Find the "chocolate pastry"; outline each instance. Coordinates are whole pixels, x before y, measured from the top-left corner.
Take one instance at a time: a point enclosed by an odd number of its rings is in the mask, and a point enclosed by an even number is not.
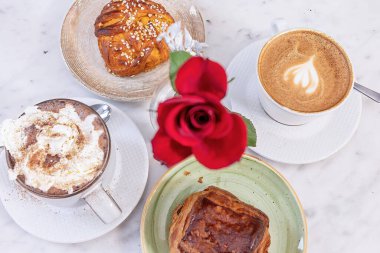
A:
[[[195,193],[188,197],[185,202],[176,209],[173,215],[169,236],[170,253],[267,253],[270,245],[269,224],[269,219],[263,212],[241,201],[227,191],[212,186],[201,192]]]
[[[175,21],[162,5],[149,0],[113,0],[105,6],[95,23],[95,34],[98,39],[98,46],[107,68],[112,73],[119,76],[132,76],[152,69],[169,59],[169,49],[164,41],[158,42],[156,39],[159,34],[166,31],[168,27]]]

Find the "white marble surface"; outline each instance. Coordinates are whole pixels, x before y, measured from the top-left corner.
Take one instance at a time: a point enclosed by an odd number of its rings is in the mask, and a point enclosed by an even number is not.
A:
[[[359,129],[350,143],[336,155],[322,162],[310,165],[292,166],[270,162],[288,178],[298,193],[305,209],[309,225],[309,253],[380,252],[378,237],[380,233],[380,162],[379,158],[380,138],[378,131],[380,127],[380,106],[365,98],[363,115]],[[376,0],[287,0],[210,0],[206,1],[195,0],[203,13],[207,29],[208,55],[226,65],[240,49],[261,36],[263,31],[268,29],[272,20],[276,18],[285,18],[291,27],[305,27],[316,28],[330,34],[343,44],[351,56],[355,67],[357,80],[371,88],[380,90],[380,1]],[[67,69],[61,57],[59,41],[61,23],[72,1],[43,0],[35,1],[12,1],[0,0],[0,69],[0,120],[17,115],[27,106],[48,98],[61,97],[95,96],[80,86]],[[90,242],[73,245],[60,245],[42,241],[26,233],[13,222],[4,209],[0,206],[0,252],[79,252],[140,252],[139,229],[139,221],[145,196],[139,206],[129,219],[112,232],[101,238]],[[147,103],[136,103],[130,104],[114,103],[131,116],[140,128],[148,145],[154,133],[148,122]],[[165,169],[151,157],[150,175],[147,193]]]

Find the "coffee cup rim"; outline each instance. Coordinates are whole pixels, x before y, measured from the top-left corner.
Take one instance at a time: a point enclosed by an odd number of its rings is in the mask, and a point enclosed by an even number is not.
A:
[[[352,64],[351,59],[345,50],[342,45],[333,38],[327,34],[321,31],[315,29],[305,28],[293,28],[291,29],[287,29],[276,34],[270,37],[261,48],[260,52],[258,56],[256,67],[256,76],[258,80],[259,84],[264,91],[265,95],[276,105],[282,109],[286,111],[297,115],[304,116],[313,116],[325,114],[333,111],[340,107],[349,97],[353,90],[355,81],[355,75]],[[311,112],[304,112],[295,110],[282,105],[275,100],[273,98],[267,91],[262,83],[259,72],[259,65],[262,54],[265,48],[275,39],[283,35],[292,32],[296,31],[301,31],[312,32],[321,35],[329,40],[338,47],[345,57],[349,66],[351,77],[351,82],[350,87],[347,91],[344,97],[337,103],[331,107],[321,111]]]
[[[41,104],[53,101],[65,101],[78,103],[88,108],[100,119],[105,130],[108,142],[106,155],[102,165],[101,172],[82,188],[70,194],[58,195],[54,195],[45,193],[41,191],[36,191],[40,189],[37,189],[32,187],[23,182],[17,177],[16,182],[23,188],[30,193],[46,199],[64,199],[75,196],[86,191],[96,184],[103,175],[108,165],[111,153],[111,138],[109,130],[105,122],[95,110],[90,106],[82,102],[73,99],[63,98],[57,98],[53,99],[49,99],[35,104],[35,106],[41,105]],[[11,156],[8,150],[5,147],[5,153],[8,169],[13,169],[11,165]],[[20,117],[25,113],[23,113],[18,117]]]

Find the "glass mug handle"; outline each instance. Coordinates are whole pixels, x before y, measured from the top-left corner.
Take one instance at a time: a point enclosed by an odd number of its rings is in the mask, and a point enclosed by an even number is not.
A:
[[[122,211],[121,209],[109,192],[105,190],[100,183],[93,191],[84,197],[84,199],[86,202],[100,219],[106,224],[110,223],[117,219],[121,215]]]
[[[92,192],[84,196],[84,199],[86,202],[100,219],[106,224],[110,223],[116,219],[121,215],[122,211],[121,209],[109,192],[108,193],[100,183]],[[106,104],[95,104],[90,107],[97,112],[104,122],[107,122],[110,118],[112,110],[110,106]]]

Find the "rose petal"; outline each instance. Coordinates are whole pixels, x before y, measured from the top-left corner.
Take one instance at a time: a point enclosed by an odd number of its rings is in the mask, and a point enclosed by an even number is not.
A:
[[[206,104],[201,104],[203,105],[198,105],[193,107],[188,111],[186,119],[187,124],[192,132],[201,139],[209,135],[214,131],[215,127],[215,114],[218,112],[214,112],[215,108],[211,106]],[[205,121],[201,122],[200,117],[204,117]]]
[[[167,100],[159,104],[157,112],[157,121],[159,126],[161,127],[165,127],[165,122],[168,115],[174,108],[180,106],[183,108],[189,105],[201,103],[205,103],[205,99],[197,96],[184,96],[182,97],[174,97]]]
[[[186,117],[188,110],[200,104],[204,104],[206,101],[203,97],[189,96],[183,96],[176,99],[181,102],[174,106],[170,107],[170,110],[165,113],[164,125],[163,126],[167,134],[176,141],[182,145],[187,146],[193,146],[198,144],[202,141],[201,137],[196,135],[194,131],[183,124],[183,119]]]
[[[222,138],[216,139],[206,138],[200,145],[193,147],[192,151],[195,156],[199,162],[208,168],[213,169],[220,169],[228,166],[240,160],[242,155],[244,152],[247,145],[247,132],[245,124],[241,117],[235,114],[230,114],[233,121],[233,126],[231,130]]]
[[[195,135],[190,129],[186,128],[181,124],[182,120],[181,120],[186,114],[187,110],[187,106],[183,107],[179,106],[173,108],[173,110],[169,112],[165,121],[165,129],[168,135],[176,141],[182,145],[187,146],[192,146],[197,144],[202,140]]]
[[[230,115],[230,111],[223,106],[219,100],[215,99],[215,97],[206,95],[205,98],[208,102],[208,104],[214,107],[215,117],[215,128],[209,137],[214,138],[220,138],[229,133],[232,127],[233,122],[231,117]]]
[[[191,148],[186,147],[181,145],[175,141],[166,134],[164,130],[159,130],[156,134],[152,141],[152,146],[154,158],[159,161],[161,161],[170,167],[183,160],[192,154]]]
[[[227,90],[227,76],[225,71],[223,67],[219,64],[210,60],[199,57],[193,57],[184,64],[178,71],[175,83],[176,83],[176,88],[179,94],[184,95],[197,95],[205,93],[210,95],[215,96],[220,100],[225,97]]]
[[[189,123],[197,132],[200,131],[204,132],[210,125],[215,123],[215,115],[214,108],[208,105],[198,105],[191,108],[188,113],[188,119]]]

